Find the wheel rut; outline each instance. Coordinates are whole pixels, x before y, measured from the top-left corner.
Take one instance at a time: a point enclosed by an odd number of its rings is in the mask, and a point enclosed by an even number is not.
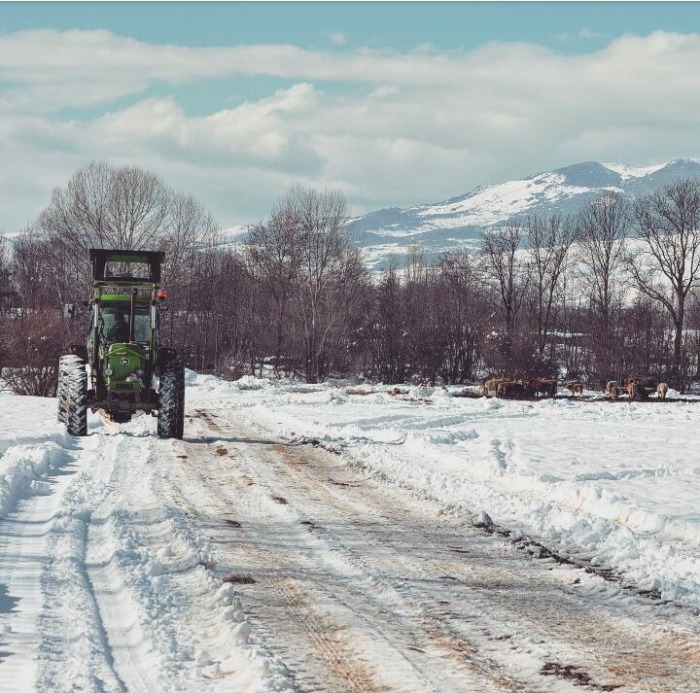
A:
[[[697,629],[691,615],[630,596],[581,569],[529,557],[501,537],[488,535],[471,525],[471,518],[370,477],[351,461],[312,445],[293,445],[270,441],[234,420],[203,412],[198,416],[207,445],[185,445],[189,459],[181,464],[203,465],[200,490],[186,489],[186,474],[179,489],[197,507],[196,494],[213,493],[215,512],[227,516],[215,540],[225,570],[250,574],[255,583],[236,586],[252,620],[270,648],[278,648],[303,690],[415,690],[534,691],[591,690],[662,691],[697,691],[700,678],[700,664],[694,658],[700,644]],[[302,648],[293,647],[278,624],[286,618],[291,625],[286,635],[301,638]]]

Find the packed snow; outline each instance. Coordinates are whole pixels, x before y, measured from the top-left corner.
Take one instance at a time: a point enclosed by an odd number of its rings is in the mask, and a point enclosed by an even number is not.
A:
[[[447,506],[462,506],[477,514],[484,511],[499,525],[620,571],[644,589],[660,589],[662,598],[700,607],[700,464],[693,453],[700,413],[700,403],[674,402],[670,393],[668,404],[619,402],[614,404],[604,399],[580,403],[574,397],[527,402],[457,396],[464,388],[405,387],[395,396],[393,386],[338,387],[331,385],[304,385],[245,379],[231,384],[207,376],[197,376],[191,397],[236,409],[241,415],[284,437],[314,439],[361,462],[368,470],[442,501]]]
[[[83,439],[70,438],[56,422],[56,401],[1,393],[0,406],[0,690],[68,690],[72,684],[82,691],[157,690],[166,682],[169,690],[295,691],[291,674],[250,622],[235,587],[213,571],[218,549],[193,520],[197,507],[167,501],[169,459],[179,454],[175,441],[158,441],[152,417],[142,416],[119,428],[90,415],[90,435]],[[527,537],[562,554],[610,569],[640,590],[656,590],[665,603],[700,611],[700,465],[694,453],[700,401],[650,402],[610,402],[589,392],[588,402],[572,397],[522,402],[477,397],[477,388],[392,385],[303,384],[296,381],[270,381],[248,377],[232,382],[187,372],[187,411],[222,411],[277,440],[312,444],[339,453],[339,463],[359,468],[384,486],[407,489],[440,505],[447,515],[456,511],[494,523],[513,537]],[[203,429],[198,433],[190,416],[184,439],[214,445]]]

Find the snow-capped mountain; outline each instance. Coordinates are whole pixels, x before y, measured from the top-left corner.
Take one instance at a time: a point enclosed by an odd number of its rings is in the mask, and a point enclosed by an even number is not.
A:
[[[700,160],[678,159],[668,163],[642,168],[635,168],[620,164],[587,162],[537,174],[524,179],[480,187],[464,195],[435,204],[426,204],[405,209],[389,208],[370,213],[353,220],[354,238],[364,250],[368,263],[375,269],[385,266],[392,255],[402,259],[409,247],[417,241],[422,245],[428,257],[433,258],[446,250],[476,246],[483,228],[505,223],[527,214],[547,215],[556,212],[567,214],[575,213],[588,201],[603,191],[615,191],[635,198],[679,179],[700,176]]]

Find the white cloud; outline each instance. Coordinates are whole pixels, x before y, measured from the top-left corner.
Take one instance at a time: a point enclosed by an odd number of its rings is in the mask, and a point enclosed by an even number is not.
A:
[[[403,54],[390,51],[314,52],[287,45],[196,48],[151,45],[105,32],[34,31],[0,36],[0,156],[5,163],[0,195],[8,231],[26,222],[47,202],[52,187],[63,184],[75,169],[94,159],[141,164],[209,204],[225,226],[261,219],[290,185],[335,186],[347,192],[355,212],[386,206],[435,201],[468,191],[474,187],[588,159],[615,160],[640,165],[700,153],[696,124],[700,103],[700,36],[656,32],[646,37],[622,36],[598,52],[564,56],[532,43],[493,43],[473,51],[441,53],[431,45]],[[288,86],[228,108],[193,117],[171,96],[150,97],[148,87],[191,84],[239,75],[278,77]],[[83,122],[67,122],[57,115],[62,108],[98,107],[103,111]],[[116,101],[128,95],[132,103],[125,108]]]

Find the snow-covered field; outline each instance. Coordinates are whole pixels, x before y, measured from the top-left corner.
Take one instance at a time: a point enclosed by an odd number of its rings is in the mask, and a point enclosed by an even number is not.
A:
[[[232,408],[285,438],[306,437],[345,452],[388,480],[428,494],[449,506],[462,506],[477,515],[485,511],[497,525],[618,570],[644,589],[659,589],[663,598],[700,607],[700,461],[696,447],[700,439],[700,403],[639,403],[599,401],[581,402],[573,398],[525,402],[456,397],[464,388],[403,387],[400,396],[390,394],[394,387],[344,387],[282,384],[246,379],[231,384],[201,375],[191,396]]]
[[[249,624],[235,588],[217,572],[223,549],[201,532],[206,497],[180,498],[189,484],[227,486],[230,472],[222,467],[216,479],[205,478],[194,464],[181,467],[178,487],[174,461],[196,458],[196,449],[214,445],[211,456],[228,453],[194,413],[206,411],[233,418],[277,441],[314,444],[340,453],[338,463],[360,469],[386,488],[403,487],[442,507],[445,517],[468,514],[477,522],[486,516],[512,537],[526,536],[566,556],[607,567],[640,590],[654,590],[665,601],[700,612],[700,465],[696,450],[700,405],[692,402],[638,403],[562,399],[525,402],[459,397],[463,388],[438,388],[374,386],[309,385],[244,378],[232,383],[189,372],[187,393],[188,411],[184,443],[157,440],[153,418],[143,416],[122,427],[106,425],[92,415],[87,439],[70,439],[55,422],[55,400],[0,395],[0,690],[171,690],[295,690],[293,675]],[[228,512],[230,501],[222,496],[220,514]],[[291,512],[272,502],[270,512]],[[247,442],[229,437],[229,446]]]

